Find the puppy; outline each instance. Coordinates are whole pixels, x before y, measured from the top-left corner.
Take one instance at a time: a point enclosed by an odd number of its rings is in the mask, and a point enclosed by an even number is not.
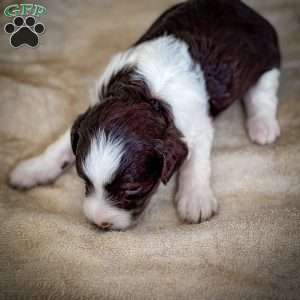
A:
[[[91,101],[91,105],[87,111],[79,116],[71,128],[41,155],[22,162],[10,174],[10,185],[19,188],[30,188],[38,184],[46,184],[59,176],[67,166],[75,162],[78,174],[86,184],[86,197],[83,204],[83,210],[88,220],[103,229],[122,230],[134,224],[146,207],[150,198],[161,182],[165,185],[178,170],[178,188],[175,202],[179,217],[186,222],[195,223],[207,220],[217,212],[218,205],[210,184],[211,167],[210,156],[214,132],[212,120],[236,99],[243,99],[247,117],[246,126],[251,140],[259,144],[273,143],[280,133],[276,115],[278,99],[277,95],[280,71],[280,54],[276,32],[269,23],[250,8],[238,0],[191,0],[174,6],[161,15],[140,39],[129,49],[114,56],[97,84],[97,95]]]

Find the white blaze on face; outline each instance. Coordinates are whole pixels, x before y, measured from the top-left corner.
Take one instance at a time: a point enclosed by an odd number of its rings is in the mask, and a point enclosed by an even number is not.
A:
[[[125,229],[131,224],[131,217],[130,213],[111,204],[109,198],[108,200],[104,188],[105,184],[109,183],[112,179],[119,167],[124,150],[122,143],[122,141],[114,139],[108,136],[102,131],[95,136],[91,142],[89,152],[84,160],[83,167],[85,173],[93,185],[94,189],[92,193],[84,200],[83,209],[85,214],[89,221],[101,227],[101,224],[106,223],[112,224],[111,229]]]

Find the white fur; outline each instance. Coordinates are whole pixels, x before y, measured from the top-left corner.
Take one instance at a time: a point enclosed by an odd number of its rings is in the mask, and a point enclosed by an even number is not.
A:
[[[110,229],[121,230],[128,228],[131,224],[131,215],[127,211],[111,206],[105,198],[105,194],[102,194],[103,190],[99,190],[96,194],[88,197],[84,200],[83,206],[83,210],[85,215],[89,221],[95,224],[100,227],[104,226],[101,224],[107,223],[111,224]]]
[[[162,37],[148,44],[146,48],[141,55],[138,65],[140,73],[145,77],[154,95],[168,103],[172,108],[176,125],[183,134],[189,149],[189,159],[185,161],[179,173],[179,185],[176,197],[178,214],[183,220],[193,223],[209,219],[217,209],[217,203],[210,186],[210,155],[213,138],[213,127],[210,119],[208,115],[208,98],[203,73],[199,65],[195,66],[188,52],[187,45],[183,42],[171,37]]]
[[[108,136],[101,130],[91,142],[89,152],[85,159],[83,166],[85,174],[93,184],[94,190],[91,195],[84,200],[83,208],[86,216],[90,221],[101,227],[103,223],[108,223],[112,224],[111,229],[125,229],[130,225],[131,221],[130,213],[113,206],[107,198],[104,188],[105,184],[109,183],[117,170],[118,170],[123,153],[123,148],[122,141],[113,139]]]
[[[133,65],[137,66],[138,75],[146,80],[153,95],[165,101],[171,106],[174,116],[176,126],[180,129],[189,148],[190,159],[184,164],[180,173],[179,188],[177,196],[178,208],[178,212],[181,218],[189,222],[197,223],[200,219],[205,220],[212,216],[217,209],[217,205],[216,200],[210,187],[210,154],[213,137],[213,127],[210,119],[208,115],[208,98],[203,73],[199,65],[195,65],[189,54],[186,43],[171,36],[164,36],[144,43],[121,54],[116,55],[99,81],[99,89],[109,81],[110,76],[119,70],[126,66]]]
[[[176,197],[178,214],[184,220],[188,222],[195,223],[210,218],[217,209],[217,203],[210,186],[210,176],[211,172],[210,163],[210,155],[213,138],[213,127],[210,119],[208,115],[208,98],[203,73],[199,65],[196,66],[190,56],[186,44],[172,37],[169,36],[160,38],[145,45],[139,56],[138,67],[140,74],[145,77],[154,95],[168,103],[172,109],[176,125],[183,134],[189,149],[189,158],[182,167],[179,173],[179,187]]]
[[[131,48],[125,52],[119,53],[113,56],[110,62],[104,71],[100,78],[96,83],[96,94],[94,91],[93,94],[97,97],[92,97],[91,100],[91,104],[94,105],[99,102],[99,96],[101,96],[100,90],[103,86],[105,88],[112,76],[122,69],[123,68],[127,66],[130,66],[135,64],[137,60],[135,48]],[[102,100],[101,98],[100,101]]]
[[[247,128],[251,140],[259,144],[268,144],[273,143],[280,134],[280,128],[276,117],[278,101],[277,93],[279,85],[279,79],[280,73],[278,69],[272,69],[261,76],[256,85],[251,88],[246,95],[244,101],[247,113]]]
[[[100,131],[92,141],[89,150],[89,152],[86,157],[83,165],[85,173],[93,184],[97,187],[109,182],[111,178],[117,170],[119,166],[123,153],[123,148],[121,140],[114,140],[105,134],[104,131]]]
[[[38,184],[44,184],[54,180],[60,175],[63,171],[62,167],[64,163],[72,164],[75,159],[71,148],[70,135],[70,129],[68,129],[59,139],[52,144],[40,155],[24,161],[20,162],[10,175],[9,180],[11,185],[20,188],[30,188]]]

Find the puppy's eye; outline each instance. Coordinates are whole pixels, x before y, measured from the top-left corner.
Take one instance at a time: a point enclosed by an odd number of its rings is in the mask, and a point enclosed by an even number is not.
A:
[[[141,194],[143,189],[141,186],[135,189],[125,190],[125,195],[128,196],[137,196]]]
[[[121,188],[124,192],[126,197],[127,196],[133,196],[137,195],[141,193],[143,189],[142,185],[141,185],[137,183],[126,183],[122,185]]]

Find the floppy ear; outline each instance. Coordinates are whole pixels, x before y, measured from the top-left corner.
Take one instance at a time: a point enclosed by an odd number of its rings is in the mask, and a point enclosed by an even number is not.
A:
[[[84,119],[86,115],[86,111],[85,113],[79,115],[73,124],[71,131],[71,144],[72,150],[74,154],[75,156],[76,154],[77,147],[79,140],[79,130],[81,123]]]
[[[168,184],[167,183],[175,172],[176,171],[178,170],[186,158],[188,154],[188,149],[186,144],[181,140],[179,135],[175,133],[167,136],[164,142],[163,147],[162,153],[163,159],[163,166],[161,175],[161,179],[164,184]]]

